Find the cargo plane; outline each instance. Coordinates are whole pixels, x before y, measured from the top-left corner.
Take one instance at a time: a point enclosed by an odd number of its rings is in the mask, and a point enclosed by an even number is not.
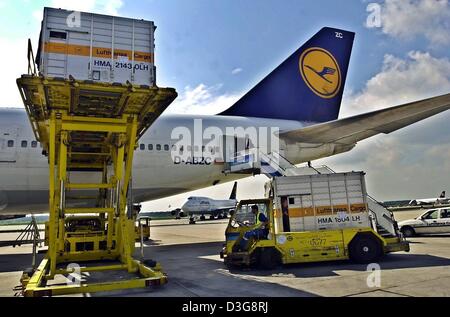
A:
[[[268,130],[271,137],[276,136],[279,141],[278,148],[269,150],[285,161],[295,165],[353,150],[358,142],[379,134],[388,134],[427,118],[450,109],[450,94],[342,119],[338,119],[355,34],[344,30],[324,27],[229,109],[219,114],[210,116],[190,115],[162,115],[139,141],[134,163],[133,180],[133,200],[138,203],[183,193],[244,178],[251,175],[241,172],[227,172],[225,155],[220,159],[216,154],[225,152],[225,147],[236,155],[242,151],[259,147],[248,140],[236,137],[235,131],[227,135],[230,127],[247,129]],[[48,162],[34,136],[24,109],[0,109],[0,214],[5,215],[15,215],[46,212],[48,208]],[[179,145],[180,139],[173,132],[180,127],[193,131],[200,120],[204,131],[212,127],[223,133],[222,137],[202,140],[200,144],[185,147]],[[182,157],[173,156],[173,151],[183,152]],[[206,152],[214,155],[212,159],[207,157]],[[77,177],[83,179],[84,175],[80,173]]]
[[[450,198],[447,198],[446,195],[446,191],[443,191],[440,195],[439,197],[433,198],[414,199],[409,202],[409,205],[413,206],[432,205],[436,205],[449,204],[450,202]]]

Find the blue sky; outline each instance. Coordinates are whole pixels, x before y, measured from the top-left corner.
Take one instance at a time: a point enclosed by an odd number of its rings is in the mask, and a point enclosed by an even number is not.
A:
[[[0,45],[11,47],[1,53],[1,60],[10,60],[9,52],[14,51],[17,57],[5,65],[0,87],[5,87],[0,106],[22,106],[12,79],[26,70],[25,55],[26,39],[31,36],[36,46],[43,5],[154,20],[158,28],[156,34],[156,57],[158,85],[176,87],[180,96],[169,112],[215,113],[228,107],[325,25],[357,32],[356,36],[342,110],[343,117],[450,92],[450,5],[447,0],[385,0],[375,1],[381,8],[381,26],[377,28],[366,28],[368,0],[339,1],[325,0],[308,1],[286,0],[281,1],[269,0],[146,0],[138,1],[116,0],[14,0],[0,0],[2,15],[0,22]],[[450,190],[449,178],[450,172],[450,114],[446,113],[389,136],[382,136],[363,142],[352,152],[324,161],[338,169],[362,169],[377,175],[369,186],[380,199],[391,199],[421,195],[433,196],[444,189]],[[227,195],[232,184],[197,193],[220,197]],[[388,166],[383,174],[379,172],[380,162]],[[158,208],[167,205],[167,200],[151,206]],[[254,187],[250,181],[244,181],[242,187]],[[403,188],[399,193],[393,194],[393,188]],[[187,195],[177,197],[175,201],[182,201]],[[417,177],[429,179],[420,182]],[[380,158],[378,153],[388,153]]]
[[[194,87],[202,83],[208,86],[221,86],[216,93],[241,93],[248,90],[323,26],[330,26],[350,30],[357,33],[347,85],[352,90],[360,90],[366,81],[380,69],[384,54],[402,55],[410,50],[426,46],[420,38],[412,41],[404,41],[399,46],[397,41],[371,29],[365,28],[367,2],[358,0],[348,1],[334,1],[330,0],[312,1],[282,0],[282,6],[277,0],[234,0],[222,1],[200,0],[187,1],[177,0],[146,0],[142,1],[123,1],[121,6],[117,5],[116,13],[125,16],[153,20],[158,27],[156,35],[156,47],[159,84],[166,86],[173,86],[179,89],[189,86]],[[42,7],[65,4],[67,8],[90,7],[91,0],[69,1],[35,1],[25,0],[7,1],[0,1],[2,10],[0,36],[6,38],[25,38],[31,34],[36,34]],[[94,10],[101,13],[103,5],[93,6]],[[442,55],[445,50],[437,50],[437,56]],[[243,69],[237,74],[231,73],[237,69]],[[33,43],[37,44],[37,39],[33,38]]]
[[[215,87],[214,94],[241,94],[248,90],[323,26],[330,26],[353,31],[357,34],[347,82],[347,91],[358,91],[363,88],[367,80],[380,71],[385,53],[402,57],[411,50],[424,50],[431,51],[435,57],[448,56],[448,46],[431,47],[421,36],[399,42],[398,38],[388,36],[378,29],[368,29],[364,25],[368,15],[366,9],[369,2],[360,0],[344,1],[322,0],[317,1],[275,0],[229,0],[225,1],[197,0],[188,1],[176,0],[148,0],[138,1],[116,0],[111,1],[95,0],[64,1],[60,0],[15,0],[0,0],[2,19],[0,23],[0,37],[13,39],[33,37],[33,43],[37,46],[37,33],[43,6],[51,6],[118,14],[131,17],[153,20],[158,27],[156,35],[156,50],[159,84],[163,86],[174,86],[181,92],[186,86],[195,87],[202,84],[208,87]]]

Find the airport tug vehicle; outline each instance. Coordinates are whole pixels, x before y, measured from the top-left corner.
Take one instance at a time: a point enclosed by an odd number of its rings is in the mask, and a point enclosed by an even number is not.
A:
[[[353,172],[351,173],[338,173],[276,177],[266,184],[266,199],[246,200],[240,202],[226,229],[226,243],[221,255],[227,267],[255,265],[267,269],[272,269],[280,264],[342,260],[350,259],[358,263],[372,263],[378,261],[384,254],[400,251],[409,251],[409,245],[400,232],[392,213],[366,194],[364,172]],[[251,209],[255,204],[259,211],[265,214],[269,222],[267,237],[251,240],[246,250],[240,249],[240,242],[246,232],[256,228],[254,215]]]
[[[135,224],[136,222],[135,229],[135,237],[136,241],[145,241],[149,241],[150,239],[150,226],[151,218],[147,216],[143,216],[143,217],[140,216],[136,219]]]
[[[113,45],[118,33],[130,32],[130,42],[137,43],[138,30],[134,31],[141,24],[140,32],[154,32],[153,24],[142,21],[81,13],[81,28],[90,25],[82,35],[86,37],[87,49],[71,50],[67,40],[80,37],[78,30],[52,31],[58,21],[64,21],[71,12],[55,9],[45,8],[42,38],[45,43],[41,42],[39,74],[34,59],[34,55],[30,44],[28,53],[29,73],[16,80],[36,139],[40,142],[49,164],[49,196],[48,251],[44,259],[36,269],[24,272],[22,279],[25,297],[36,297],[111,291],[134,288],[143,288],[161,285],[167,283],[167,277],[158,262],[134,259],[136,232],[132,193],[132,173],[133,157],[139,139],[177,96],[175,89],[157,87],[155,83],[150,85],[133,81],[139,69],[130,67],[129,80],[117,82],[98,81],[96,69],[91,69],[91,78],[76,79],[68,73],[60,74],[61,77],[51,77],[50,63],[59,57],[62,63],[76,60],[90,67],[89,61],[95,58],[93,45],[96,41],[95,20],[108,20],[113,30]],[[137,64],[139,55],[153,57],[151,53],[137,53],[135,45],[120,50],[117,42],[111,49],[102,51],[112,64],[123,63]],[[86,274],[107,273],[109,278],[113,271],[124,271],[130,275],[129,279],[124,278],[121,272],[121,278],[92,284],[86,281]],[[66,275],[73,276],[75,266],[79,268],[80,280],[67,283]],[[123,25],[127,26],[123,32],[117,33]],[[149,71],[148,77],[154,68],[144,67]],[[112,73],[105,79],[113,79]],[[73,37],[73,32],[79,35]]]

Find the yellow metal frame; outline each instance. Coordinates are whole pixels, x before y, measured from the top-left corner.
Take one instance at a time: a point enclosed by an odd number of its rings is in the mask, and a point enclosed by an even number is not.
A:
[[[113,85],[24,75],[17,81],[36,139],[41,142],[48,156],[49,166],[49,197],[48,252],[46,257],[27,284],[23,295],[32,297],[110,291],[122,289],[146,287],[165,284],[167,279],[159,264],[151,268],[132,258],[135,241],[134,219],[131,211],[127,210],[128,195],[132,173],[133,155],[140,137],[177,96],[175,89],[124,85]],[[52,280],[58,274],[69,273],[59,268],[62,264],[71,262],[100,261],[105,259],[115,260],[120,264],[83,268],[87,272],[94,272],[124,269],[141,277],[119,282],[108,282],[97,284],[85,284],[78,286],[43,286],[45,282]],[[104,234],[67,235],[65,217],[84,214],[98,214],[107,226]],[[102,174],[103,183],[72,183],[71,174],[78,171]],[[92,242],[94,246],[92,251],[77,252],[73,246],[87,241]],[[88,191],[89,195],[79,195],[75,206],[69,203],[67,192]],[[106,248],[100,248],[101,241]],[[93,197],[96,204],[92,206]],[[86,206],[78,207],[84,202]],[[68,243],[70,249],[65,248]]]
[[[46,258],[42,262],[32,277],[27,281],[26,288],[24,292],[24,297],[43,297],[69,295],[84,293],[106,292],[129,289],[153,287],[162,285],[167,283],[167,278],[160,270],[160,266],[153,269],[147,267],[139,261],[133,260],[133,265],[142,278],[127,280],[90,284],[43,286],[43,282],[47,280],[46,272],[48,272],[50,264],[50,259]],[[127,269],[125,265],[109,265],[111,266],[95,267],[96,268],[81,269],[81,273],[89,272],[110,271]],[[58,269],[57,274],[69,274],[73,272]]]

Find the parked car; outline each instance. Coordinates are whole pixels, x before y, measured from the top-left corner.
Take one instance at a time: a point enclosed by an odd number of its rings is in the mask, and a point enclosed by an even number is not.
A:
[[[429,234],[435,234],[450,233],[450,208],[440,208],[432,209],[428,210],[420,216],[414,219],[403,221],[398,224],[401,231],[405,237],[411,237],[416,235]]]

